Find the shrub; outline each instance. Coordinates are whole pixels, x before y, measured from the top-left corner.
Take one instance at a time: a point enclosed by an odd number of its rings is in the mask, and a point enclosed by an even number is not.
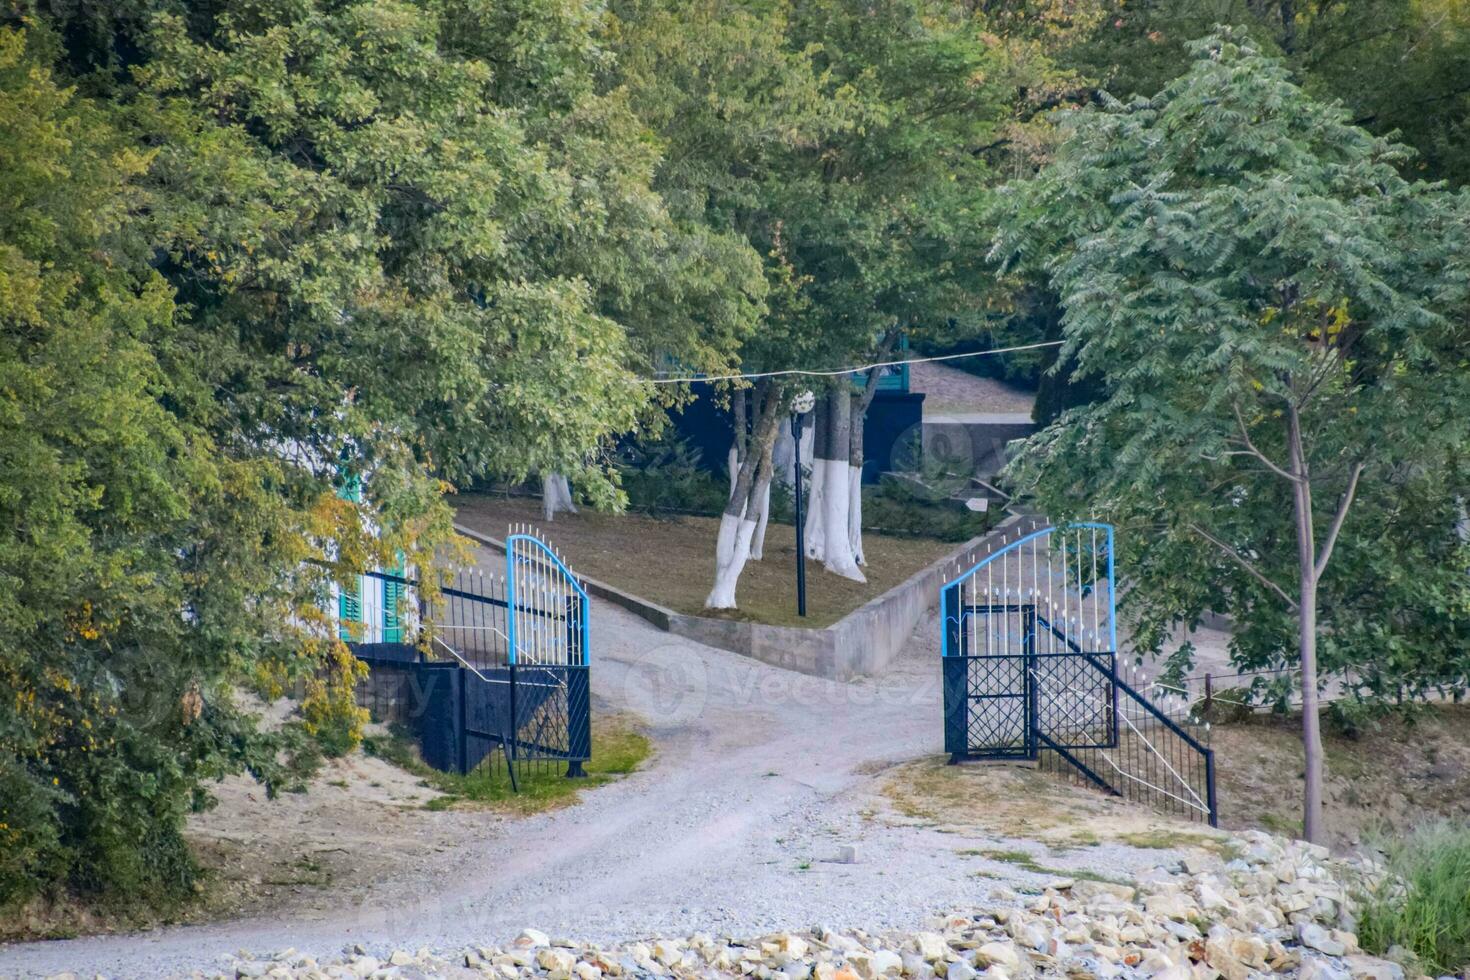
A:
[[[1398,945],[1413,952],[1430,975],[1455,974],[1470,968],[1470,825],[1441,824],[1423,828],[1409,835],[1381,844],[1389,874],[1385,882],[1362,897],[1359,912],[1359,940],[1366,949],[1381,954]]]
[[[670,427],[666,426],[655,436],[627,442],[620,450],[617,467],[630,509],[651,514],[684,513],[714,516],[722,511],[729,493],[727,481],[703,469],[702,451],[691,446]]]

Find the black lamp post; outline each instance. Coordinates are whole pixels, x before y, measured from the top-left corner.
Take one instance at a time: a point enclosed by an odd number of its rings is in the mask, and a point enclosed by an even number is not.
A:
[[[793,400],[790,418],[790,426],[793,439],[794,477],[793,483],[794,491],[796,547],[796,566],[798,613],[800,617],[806,617],[806,595],[804,541],[804,522],[802,506],[803,489],[802,483],[801,434],[804,418],[813,409],[815,402],[813,394],[808,391],[799,395]]]

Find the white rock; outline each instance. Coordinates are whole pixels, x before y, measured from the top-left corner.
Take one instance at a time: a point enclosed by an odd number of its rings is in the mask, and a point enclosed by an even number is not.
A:
[[[522,947],[543,947],[551,945],[551,941],[547,934],[536,929],[526,928],[521,933],[515,943]]]
[[[1302,959],[1298,975],[1299,980],[1349,980],[1349,973],[1326,958],[1311,956],[1307,956]]]
[[[1334,957],[1343,955],[1347,950],[1346,944],[1333,936],[1326,928],[1314,923],[1305,923],[1298,926],[1297,936],[1303,945]]]
[[[576,957],[570,952],[561,948],[547,946],[538,949],[535,959],[537,966],[551,973],[570,975],[577,963]]]
[[[683,950],[680,944],[667,940],[659,940],[652,946],[652,958],[661,965],[667,967],[673,966],[682,960]]]
[[[799,959],[807,955],[809,947],[807,942],[799,936],[787,933],[778,937],[776,941],[778,948],[792,957]]]
[[[989,942],[980,946],[977,950],[977,962],[987,966],[997,966],[1007,970],[1014,970],[1021,965],[1021,956],[1013,944],[1001,942]]]
[[[883,949],[874,952],[872,960],[877,976],[898,975],[902,970],[902,959],[899,953],[891,950]]]
[[[1028,948],[1039,950],[1044,949],[1050,938],[1050,930],[1040,922],[1034,921],[1029,921],[1019,924],[1013,931],[1013,938],[1020,944]]]
[[[920,932],[915,937],[915,946],[920,955],[926,960],[932,962],[940,961],[948,957],[951,952],[950,948],[943,936],[933,932]]]
[[[1343,964],[1355,980],[1404,980],[1405,974],[1403,969],[1398,963],[1362,954],[1355,954],[1345,958]]]
[[[1151,894],[1144,897],[1144,908],[1151,915],[1180,920],[1188,919],[1197,912],[1197,908],[1189,898],[1181,892],[1174,891]]]
[[[965,960],[957,960],[949,964],[945,976],[947,980],[974,980],[978,972]]]

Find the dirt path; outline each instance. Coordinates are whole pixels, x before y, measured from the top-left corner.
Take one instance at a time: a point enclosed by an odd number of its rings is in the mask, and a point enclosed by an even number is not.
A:
[[[372,950],[507,940],[528,924],[556,934],[601,941],[696,931],[745,935],[818,923],[844,927],[913,926],[931,912],[978,902],[999,879],[1021,884],[1042,879],[1013,856],[1020,845],[1044,865],[1119,875],[1157,864],[1163,852],[1090,839],[1085,850],[1015,840],[978,817],[988,809],[983,783],[934,814],[912,798],[895,807],[890,783],[899,764],[939,755],[941,702],[932,620],[922,625],[901,661],[882,679],[843,684],[796,674],[664,634],[624,611],[599,603],[595,608],[594,710],[621,710],[644,718],[657,753],[647,769],[588,795],[578,807],[501,823],[481,838],[445,839],[424,866],[384,877],[368,893],[336,905],[318,898],[316,915],[279,916],[0,949],[0,976],[57,973],[153,976],[212,967],[223,952],[286,948],[327,954],[357,942]],[[834,863],[844,845],[856,848],[856,863]],[[1088,827],[1103,818],[1089,802]],[[1014,838],[1026,835],[1023,813]]]

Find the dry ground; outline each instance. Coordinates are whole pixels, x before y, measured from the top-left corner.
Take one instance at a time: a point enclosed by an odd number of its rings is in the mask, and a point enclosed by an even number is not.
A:
[[[1326,826],[1335,847],[1353,846],[1378,831],[1401,831],[1434,819],[1470,820],[1470,705],[1443,705],[1424,708],[1408,717],[1392,716],[1371,724],[1355,739],[1324,723],[1324,741],[1327,758]],[[1217,759],[1222,822],[1228,827],[1258,827],[1287,835],[1299,833],[1303,766],[1298,716],[1258,715],[1246,721],[1215,725],[1212,735]]]
[[[941,832],[1006,842],[1004,847],[962,849],[961,855],[1007,864],[1037,873],[1113,880],[1126,877],[1110,870],[1110,854],[1120,848],[1223,854],[1227,846],[1225,835],[1202,824],[1190,824],[1058,779],[1056,775],[1022,765],[1003,763],[968,763],[951,767],[943,757],[922,760],[892,769],[882,789],[892,810],[874,819],[904,820],[931,827]]]
[[[572,570],[682,613],[716,616],[702,606],[713,580],[717,519],[698,517],[657,518],[635,514],[613,515],[584,510],[575,515],[560,514],[552,524],[542,522],[539,501],[486,494],[464,494],[453,500],[460,523],[501,539],[511,522],[539,524],[548,540],[569,557]],[[870,532],[864,534],[868,583],[856,583],[825,572],[818,563],[807,563],[808,616],[797,618],[795,607],[795,528],[772,523],[767,531],[765,559],[747,564],[738,588],[739,611],[725,615],[772,624],[823,628],[910,577],[960,545],[926,538],[892,537]]]

